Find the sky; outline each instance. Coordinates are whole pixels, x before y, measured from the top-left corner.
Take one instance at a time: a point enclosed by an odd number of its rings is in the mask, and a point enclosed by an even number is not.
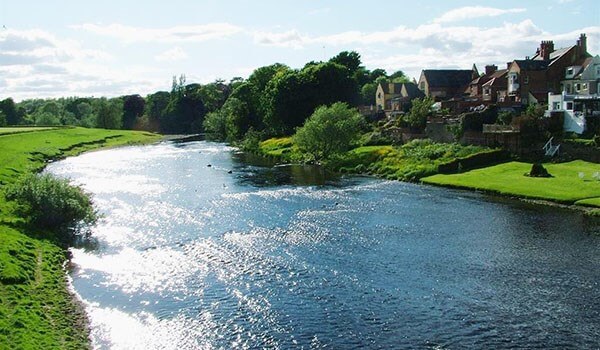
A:
[[[17,101],[24,99],[75,96],[120,96],[130,94],[146,94],[170,89],[173,76],[185,75],[188,83],[209,83],[216,79],[247,78],[255,68],[279,62],[298,69],[308,62],[327,60],[342,51],[357,51],[367,69],[384,68],[389,74],[401,70],[417,80],[422,69],[470,69],[475,63],[481,73],[487,63],[506,68],[506,62],[534,55],[541,40],[553,40],[556,48],[575,45],[580,33],[587,33],[588,51],[594,55],[600,54],[600,0],[493,1],[374,1],[208,0],[194,1],[172,0],[32,1],[0,0],[0,99],[11,97]]]

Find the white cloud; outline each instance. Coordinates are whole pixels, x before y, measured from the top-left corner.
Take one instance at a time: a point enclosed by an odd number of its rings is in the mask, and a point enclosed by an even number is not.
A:
[[[294,30],[290,31],[282,32],[265,32],[257,31],[253,33],[254,41],[259,44],[270,46],[275,46],[293,48],[300,48],[304,46],[309,40],[307,37],[303,36]]]
[[[182,42],[198,42],[229,37],[242,31],[242,28],[237,26],[226,23],[215,23],[202,25],[184,26],[177,26],[159,29],[128,26],[120,24],[100,25],[87,23],[85,24],[70,26],[75,29],[80,29],[100,35],[113,37],[126,42]]]
[[[187,53],[184,50],[179,47],[175,47],[173,48],[168,50],[156,56],[155,57],[156,60],[160,62],[170,62],[177,61],[185,59],[189,57]]]
[[[445,13],[441,16],[435,19],[434,18],[434,23],[444,23],[461,21],[469,19],[479,18],[484,17],[494,17],[506,14],[515,13],[519,13],[527,11],[523,8],[501,9],[489,7],[477,6],[469,6],[451,10]]]

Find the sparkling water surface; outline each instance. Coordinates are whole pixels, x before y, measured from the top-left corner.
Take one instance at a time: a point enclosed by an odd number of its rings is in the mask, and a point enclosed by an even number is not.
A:
[[[222,144],[201,141],[121,148],[94,152],[50,164],[46,171],[72,179],[92,193],[103,218],[93,230],[93,239],[73,250],[72,286],[84,301],[90,317],[94,347],[105,349],[185,349],[328,348],[333,349],[376,348],[413,349],[516,348],[600,348],[600,222],[580,213],[465,192],[361,177],[338,177],[311,166],[266,166]]]

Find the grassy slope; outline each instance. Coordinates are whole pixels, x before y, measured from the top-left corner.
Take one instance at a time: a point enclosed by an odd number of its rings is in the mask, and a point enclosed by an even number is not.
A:
[[[64,348],[79,349],[88,347],[87,332],[85,328],[85,319],[76,306],[67,289],[66,277],[62,266],[65,260],[65,251],[51,242],[33,238],[36,234],[28,231],[28,236],[16,229],[23,220],[15,214],[13,205],[5,200],[0,185],[0,349],[27,348],[35,349],[50,348]],[[19,176],[42,168],[47,160],[75,154],[95,148],[156,141],[160,136],[141,132],[72,128],[33,131],[28,133],[0,135],[0,180],[3,185],[14,182]]]
[[[578,160],[573,162],[554,164],[544,164],[546,168],[553,177],[549,178],[532,178],[523,175],[530,171],[531,164],[518,162],[510,162],[482,169],[473,170],[465,173],[448,175],[436,175],[422,179],[424,183],[490,191],[501,194],[522,197],[549,200],[569,204],[583,204],[600,207],[600,181],[592,179],[592,174],[600,170],[600,164],[591,163]],[[579,177],[580,172],[584,174],[583,179]]]
[[[11,134],[17,133],[32,132],[44,130],[49,130],[57,128],[55,127],[0,127],[0,135]]]
[[[491,151],[489,149],[476,146],[463,146],[456,144],[437,144],[427,140],[418,140],[399,147],[393,147],[388,145],[378,146],[362,146],[349,151],[334,160],[328,161],[326,165],[334,170],[349,173],[366,173],[376,175],[390,179],[413,181],[425,176],[437,173],[439,165],[464,157],[468,157],[478,153]],[[260,144],[259,153],[266,156],[276,158],[286,162],[303,159],[302,155],[294,145],[292,139],[288,138],[276,138],[265,140]]]

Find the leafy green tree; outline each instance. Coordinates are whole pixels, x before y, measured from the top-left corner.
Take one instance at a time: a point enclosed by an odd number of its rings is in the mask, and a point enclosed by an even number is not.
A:
[[[207,113],[203,121],[203,126],[205,131],[210,139],[220,141],[225,141],[227,137],[227,117],[226,113],[222,110],[218,110]]]
[[[61,125],[61,123],[60,119],[56,116],[48,112],[40,112],[42,113],[37,113],[35,117],[35,124],[39,126],[54,126]]]
[[[137,94],[133,95],[123,96],[123,129],[133,129],[136,124],[136,120],[142,117],[145,107],[145,102],[144,98]]]
[[[435,101],[430,97],[425,97],[421,99],[417,98],[412,101],[412,105],[408,113],[404,117],[405,122],[412,127],[417,128],[425,128],[427,120],[428,115],[431,113],[431,109]]]
[[[21,123],[22,117],[18,112],[14,101],[12,98],[8,98],[0,101],[0,111],[2,111],[5,116],[6,121],[8,125],[17,125]]]
[[[376,99],[375,101],[375,97],[377,90],[378,85],[374,82],[370,83],[368,83],[362,86],[361,91],[361,101],[363,105],[375,105]]]
[[[157,131],[161,130],[160,123],[164,116],[166,110],[171,98],[169,92],[165,91],[160,91],[153,94],[148,95],[146,98],[145,114],[146,114],[148,118],[148,122],[150,130]]]
[[[6,126],[7,125],[6,118],[3,112],[4,111],[0,111],[0,127]]]
[[[351,75],[359,69],[361,65],[361,60],[360,54],[354,51],[344,51],[330,59],[330,62],[336,63],[341,65],[347,68]]]
[[[328,106],[322,106],[316,109],[312,115],[308,118],[303,126],[299,128],[293,138],[294,142],[301,151],[310,155],[316,161],[324,160],[351,149],[355,143],[359,140],[364,123],[364,119],[355,109],[351,108],[345,103],[338,102]]]
[[[190,84],[182,88],[178,86],[174,86],[170,96],[170,100],[160,119],[160,131],[167,133],[182,133],[180,134],[202,131],[202,124],[206,111],[199,89],[199,85],[195,84]],[[180,82],[185,80],[180,78]]]
[[[404,74],[404,72],[400,70],[399,70],[395,72],[388,77],[389,80],[394,83],[406,83],[410,82],[410,78]]]
[[[331,104],[335,102],[345,102],[353,106],[357,105],[359,100],[358,87],[355,80],[349,76],[347,68],[336,63],[327,62],[307,67],[301,71],[288,71],[280,75],[276,75],[268,84],[265,93],[265,105],[267,109],[265,116],[265,125],[272,134],[291,134],[295,128],[302,125],[318,106]]]
[[[102,98],[97,101],[96,112],[96,127],[100,128],[109,129],[120,129],[122,125],[122,105],[118,99],[113,99],[109,100]]]

